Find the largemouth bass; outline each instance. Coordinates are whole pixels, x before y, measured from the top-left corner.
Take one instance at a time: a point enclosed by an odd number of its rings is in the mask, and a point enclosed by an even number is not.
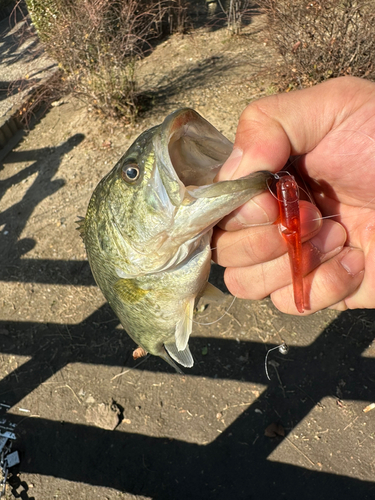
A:
[[[215,176],[232,151],[232,143],[194,110],[184,108],[169,115],[162,124],[142,133],[110,172],[100,181],[90,200],[86,216],[80,223],[80,229],[95,280],[128,334],[144,352],[159,356],[181,373],[174,361],[185,367],[192,367],[194,362],[188,344],[192,328],[194,307],[203,294],[212,295],[214,287],[208,283],[211,260],[210,242],[213,226],[222,218],[247,201],[267,188],[267,181],[272,178],[271,172],[257,172],[241,179],[214,183]]]

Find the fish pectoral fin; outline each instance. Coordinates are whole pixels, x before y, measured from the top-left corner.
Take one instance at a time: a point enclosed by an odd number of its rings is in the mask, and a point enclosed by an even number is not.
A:
[[[175,343],[179,352],[185,350],[192,332],[193,318],[195,302],[195,297],[191,297],[185,301],[183,309],[183,316],[178,322],[176,326],[175,333]]]
[[[143,289],[136,284],[135,280],[129,279],[119,279],[114,286],[114,290],[123,301],[127,303],[134,304],[141,301],[150,291]]]
[[[202,297],[211,300],[218,301],[222,301],[226,298],[226,294],[212,284],[208,282],[207,282],[206,286],[202,294]]]
[[[185,367],[191,368],[193,366],[194,362],[193,358],[190,351],[189,347],[187,344],[184,350],[178,350],[176,343],[169,343],[163,345],[171,358],[180,364]]]

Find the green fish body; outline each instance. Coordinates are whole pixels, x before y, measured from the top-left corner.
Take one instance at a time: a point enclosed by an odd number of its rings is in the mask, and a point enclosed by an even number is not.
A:
[[[203,294],[212,294],[213,286],[207,283],[211,262],[210,242],[213,226],[222,218],[247,201],[267,188],[267,181],[273,177],[270,172],[257,172],[241,179],[213,183],[214,178],[232,150],[232,143],[196,112],[190,109],[183,109],[170,114],[162,124],[142,133],[111,171],[100,181],[90,200],[86,216],[80,223],[80,229],[95,280],[130,337],[147,352],[161,357],[179,371],[174,361],[186,367],[194,366],[188,343],[192,331],[193,313],[196,303]]]

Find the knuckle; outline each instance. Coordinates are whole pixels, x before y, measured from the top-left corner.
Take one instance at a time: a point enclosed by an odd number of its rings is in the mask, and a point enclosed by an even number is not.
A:
[[[269,293],[266,289],[264,280],[258,279],[252,279],[249,275],[249,271],[247,271],[243,268],[227,268],[224,274],[225,283],[229,291],[235,296],[240,299],[257,300],[263,299],[269,295]]]
[[[230,268],[226,268],[224,275],[224,280],[226,285],[228,289],[232,295],[238,298],[244,299],[248,299],[247,287],[244,284],[244,280],[239,278],[238,269]]]

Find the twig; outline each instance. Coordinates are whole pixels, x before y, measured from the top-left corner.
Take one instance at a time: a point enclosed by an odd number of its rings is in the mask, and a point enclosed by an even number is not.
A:
[[[229,314],[227,310],[225,313],[225,314],[235,321],[238,325],[240,327],[242,327],[241,323],[230,313]]]
[[[270,361],[270,365],[273,366],[276,372],[277,376],[281,389],[283,393],[284,398],[286,399],[286,395],[285,390],[280,377],[275,363],[276,362]]]
[[[64,385],[60,386],[59,386],[54,389],[56,390],[60,388],[65,388],[65,387],[69,389],[70,389],[70,390],[73,394],[81,406],[82,403],[72,388],[67,384]]]
[[[319,406],[320,408],[324,408],[324,405],[321,403],[314,400],[309,394],[296,384],[293,385],[296,387],[308,397],[314,404],[315,405]]]
[[[144,362],[145,362],[148,357],[147,355],[146,357],[133,367],[126,370],[118,374],[111,378],[111,382],[112,381],[123,375],[136,368]]]
[[[317,468],[315,464],[307,456],[287,437],[285,439],[300,453],[304,456],[309,463],[315,468]]]
[[[344,431],[354,423],[358,418],[358,416],[352,421],[343,429]]]

